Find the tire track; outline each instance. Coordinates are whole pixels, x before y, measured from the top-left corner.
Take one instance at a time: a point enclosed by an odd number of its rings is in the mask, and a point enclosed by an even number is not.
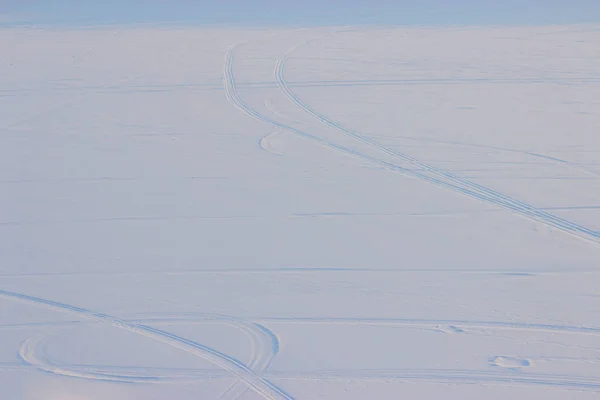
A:
[[[581,376],[542,374],[525,374],[506,372],[495,372],[476,370],[453,370],[437,369],[419,370],[403,369],[405,370],[369,370],[347,371],[319,371],[306,373],[298,372],[270,373],[269,378],[308,380],[369,380],[400,381],[404,383],[419,382],[427,382],[457,384],[471,384],[475,383],[482,384],[486,383],[503,384],[511,386],[516,384],[529,386],[533,385],[559,387],[564,389],[585,390],[596,392],[600,391],[600,383],[598,379]]]
[[[86,367],[60,364],[48,359],[45,355],[44,347],[44,340],[48,335],[41,335],[29,339],[22,343],[19,353],[22,360],[27,364],[43,371],[63,376],[85,379],[115,382],[140,383],[165,383],[183,380],[195,380],[199,378],[211,379],[216,377],[231,378],[227,373],[218,374],[213,371],[205,371],[202,376],[188,375],[164,375],[146,376],[126,371],[102,370]],[[206,322],[225,323],[233,326],[241,330],[248,335],[252,342],[252,351],[251,362],[247,367],[256,373],[261,373],[266,370],[279,350],[279,343],[275,335],[263,326],[227,316],[204,314],[194,314],[193,318],[194,322]],[[221,394],[220,399],[234,399],[239,398],[248,390],[246,386],[235,384],[230,386]],[[179,315],[171,320],[176,322],[182,318],[191,318],[184,315]]]
[[[253,118],[281,129],[289,131],[302,137],[316,142],[325,147],[365,160],[389,170],[401,173],[406,176],[419,179],[438,186],[443,187],[476,199],[498,205],[537,222],[543,223],[576,237],[596,244],[600,244],[600,233],[583,227],[569,221],[559,218],[528,205],[518,206],[498,198],[491,189],[485,192],[464,185],[465,180],[461,179],[457,182],[453,183],[446,180],[430,176],[421,172],[408,169],[362,153],[354,149],[339,145],[303,131],[272,119],[251,108],[239,98],[233,73],[233,50],[236,46],[231,46],[226,53],[224,76],[225,93],[228,100],[234,106]]]
[[[330,370],[308,371],[278,371],[264,372],[260,376],[265,379],[317,381],[346,381],[350,380],[358,382],[371,381],[393,381],[405,383],[423,382],[432,383],[469,384],[476,383],[481,384],[518,385],[529,386],[534,385],[576,390],[585,390],[595,392],[600,391],[600,381],[592,377],[568,375],[522,373],[509,371],[500,372],[476,370],[426,369],[394,369],[376,370]],[[225,371],[176,368],[134,367],[104,366],[98,367],[86,365],[72,367],[87,371],[90,376],[101,376],[112,371],[117,371],[130,378],[124,378],[122,382],[131,383],[146,383],[155,381],[166,383],[178,383],[203,379],[217,380],[230,378]],[[16,364],[6,364],[0,366],[0,370],[23,370],[29,367]],[[156,371],[154,376],[141,376],[139,372]]]
[[[366,326],[415,326],[436,327],[440,325],[445,325],[457,327],[503,329],[569,333],[586,334],[600,336],[600,327],[586,326],[579,326],[552,324],[544,324],[495,321],[473,320],[455,320],[433,319],[403,318],[345,318],[331,317],[327,318],[317,317],[256,317],[251,320],[262,323],[315,324],[365,325]]]
[[[250,368],[239,361],[225,354],[196,342],[146,325],[132,322],[101,313],[53,301],[4,290],[0,290],[0,296],[14,300],[18,300],[35,305],[72,313],[84,318],[105,323],[116,328],[138,334],[179,349],[207,360],[227,371],[246,383],[248,387],[266,399],[274,400],[283,399],[294,399],[272,383],[256,375]],[[239,389],[228,389],[226,393],[230,391],[235,394]]]
[[[261,361],[269,366],[272,359],[279,351],[279,342],[273,333],[263,325],[273,323],[290,324],[315,324],[383,326],[437,327],[442,326],[519,330],[596,335],[600,337],[600,326],[581,326],[554,324],[542,324],[522,322],[513,322],[486,320],[469,320],[406,318],[317,317],[279,317],[255,316],[248,319],[249,322],[244,321],[245,329],[252,330],[253,334],[260,338],[262,347],[271,346],[269,361]],[[202,315],[181,313],[172,314],[153,314],[129,320],[128,321],[137,325],[168,323],[206,323],[211,322],[222,323],[228,320],[222,320],[218,318],[208,319]],[[14,328],[30,328],[34,327],[59,328],[81,325],[85,322],[73,321],[52,322],[36,324],[24,324]],[[231,317],[227,317],[234,321],[241,321]],[[0,291],[0,296],[7,292]]]
[[[268,371],[266,362],[253,364],[257,369],[255,374],[262,379],[317,380],[356,380],[360,381],[377,380],[397,380],[407,382],[426,382],[463,384],[482,383],[536,385],[600,391],[600,380],[594,377],[570,375],[522,373],[517,371],[502,371],[439,369],[336,370],[310,371]],[[577,334],[600,336],[600,327],[525,323],[495,321],[389,318],[269,317],[255,317],[248,322],[225,316],[188,313],[168,313],[153,315],[136,319],[138,323],[225,323],[229,322],[238,327],[250,330],[267,346],[272,346],[274,356],[278,351],[278,341],[272,332],[263,327],[260,323],[347,325],[368,326],[422,327],[427,328],[445,326],[454,327],[456,332],[462,332],[464,328],[484,328],[500,330],[532,331]],[[166,383],[204,379],[230,379],[229,371],[197,369],[130,367],[58,364],[44,357],[42,337],[33,338],[23,343],[20,353],[23,359],[30,365],[52,373],[87,379],[140,383]],[[245,387],[236,387],[222,393],[227,396],[243,395]],[[27,368],[22,365],[5,365],[4,369]],[[154,371],[154,375],[148,375],[149,371]],[[65,322],[66,326],[73,323]]]
[[[497,146],[480,144],[429,138],[419,138],[407,136],[395,136],[388,138],[400,139],[421,142],[425,142],[446,145],[484,149],[488,149],[511,153],[521,154],[550,161],[556,164],[566,166],[586,173],[600,178],[600,174],[588,168],[584,165],[563,159],[551,156],[537,152],[533,152],[525,150],[502,147]],[[538,208],[539,210],[543,210],[543,208]]]
[[[453,183],[445,187],[479,200],[497,205],[524,217],[547,225],[564,232],[593,243],[600,243],[600,232],[598,232],[538,209],[530,205],[478,184],[441,169],[434,167],[406,154],[385,147],[375,141],[328,118],[300,100],[290,88],[284,77],[284,69],[287,58],[298,47],[295,46],[277,60],[274,71],[275,78],[280,89],[287,98],[301,109],[325,125],[341,132],[345,135],[351,137],[361,143],[376,149],[381,152],[419,168],[443,181]],[[418,173],[405,169],[405,174],[424,180],[431,181],[423,178],[424,174]]]
[[[137,376],[133,374],[121,373],[90,371],[85,368],[59,364],[47,358],[44,349],[44,340],[47,335],[42,335],[30,338],[23,342],[19,350],[19,356],[26,364],[39,370],[62,376],[92,380],[106,381],[111,382],[144,383],[155,383],[163,381],[164,377],[152,376]]]

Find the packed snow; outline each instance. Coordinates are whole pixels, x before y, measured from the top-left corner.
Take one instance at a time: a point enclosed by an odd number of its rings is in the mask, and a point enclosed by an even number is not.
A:
[[[97,28],[4,28],[0,30],[0,360],[0,398],[9,400],[320,399],[597,399],[600,384],[600,28],[584,25],[535,27],[246,29],[141,25]]]

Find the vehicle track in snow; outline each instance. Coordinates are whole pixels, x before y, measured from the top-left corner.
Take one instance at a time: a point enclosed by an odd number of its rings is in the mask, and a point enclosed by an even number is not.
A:
[[[258,375],[265,379],[270,379],[304,381],[347,381],[364,382],[373,381],[410,383],[421,382],[430,383],[469,384],[476,383],[480,384],[558,387],[565,389],[596,392],[600,391],[600,380],[592,377],[551,374],[539,374],[504,371],[489,371],[462,369],[373,369],[363,370],[350,370],[285,371],[268,371]],[[120,382],[131,383],[175,383],[188,382],[205,379],[231,379],[225,371],[177,368],[134,367],[75,365],[71,367],[81,372],[82,378],[84,374],[90,379],[101,380],[105,373],[111,375],[118,371],[125,378]],[[28,367],[14,364],[0,365],[0,370],[22,370]],[[149,372],[155,375],[143,375]]]
[[[531,151],[520,149],[481,144],[447,140],[438,139],[429,137],[425,138],[420,138],[408,136],[379,136],[379,138],[399,139],[416,142],[421,142],[432,143],[438,145],[447,145],[459,147],[467,147],[480,149],[493,150],[509,153],[518,154],[522,154],[531,157],[544,160],[549,161],[548,165],[553,164],[565,166],[595,177],[600,177],[600,173],[596,172],[589,168],[584,164],[577,163],[567,160],[538,152]],[[378,138],[378,135],[367,135],[367,137],[374,138]],[[544,208],[538,208],[538,210],[544,210]]]
[[[267,380],[258,376],[250,367],[235,359],[221,352],[196,342],[153,327],[122,319],[105,314],[66,304],[10,291],[0,290],[0,297],[6,298],[77,315],[83,318],[104,323],[108,325],[146,337],[202,358],[220,367],[239,379],[222,394],[221,398],[228,396],[239,396],[245,392],[246,387],[239,387],[241,382],[245,383],[248,387],[266,399],[274,400],[283,399],[293,399],[291,396]],[[36,340],[23,347],[21,352],[27,359],[44,363],[44,359],[37,359],[30,354],[35,348]],[[266,367],[270,362],[271,356],[263,353],[252,365],[258,368]],[[57,368],[53,370],[51,365],[48,365],[48,372],[62,372]],[[245,330],[249,329],[246,325]]]
[[[489,365],[499,370],[455,369],[412,369],[408,368],[394,369],[359,369],[296,371],[267,371],[268,362],[278,353],[278,341],[271,331],[258,324],[344,325],[378,327],[435,328],[438,332],[448,334],[478,334],[470,329],[492,329],[496,331],[518,331],[578,334],[600,337],[600,327],[494,321],[393,318],[265,317],[258,316],[247,321],[227,316],[191,313],[167,313],[163,314],[150,314],[142,318],[131,319],[136,325],[147,324],[229,323],[243,330],[247,330],[267,347],[272,347],[271,357],[266,357],[249,365],[256,368],[256,376],[262,379],[305,380],[314,381],[332,381],[341,380],[422,382],[462,384],[475,383],[519,385],[536,385],[581,390],[600,391],[600,379],[590,376],[525,372],[520,369],[530,367],[531,362],[525,358],[510,356],[490,356]],[[86,379],[136,383],[168,383],[209,379],[231,379],[231,374],[225,370],[213,370],[189,368],[151,367],[136,366],[82,365],[58,363],[44,356],[44,336],[37,336],[24,342],[19,352],[28,365],[2,363],[0,369],[18,369],[34,367],[56,374]],[[223,393],[223,399],[243,395],[245,387],[231,386],[229,390]],[[497,360],[512,360],[515,366],[506,364]],[[71,326],[74,321],[65,321],[63,326]]]
[[[502,207],[514,213],[535,221],[549,226],[587,241],[600,244],[600,232],[585,227],[554,215],[481,185],[460,177],[452,173],[425,163],[407,154],[383,146],[376,141],[331,119],[325,115],[317,111],[301,100],[290,88],[284,76],[284,69],[287,58],[298,46],[297,44],[277,60],[274,70],[274,75],[279,87],[286,98],[306,113],[328,127],[332,128],[361,143],[379,151],[423,170],[427,174],[403,169],[404,173],[419,179],[431,182],[429,178],[434,177],[448,184],[445,187],[476,199]]]
[[[225,370],[220,374],[213,371],[196,373],[192,375],[173,374],[148,376],[135,371],[113,368],[95,368],[91,366],[72,365],[53,361],[45,355],[46,341],[48,333],[30,338],[22,343],[19,352],[20,357],[25,363],[42,371],[64,376],[94,380],[117,382],[140,383],[160,383],[184,380],[196,380],[203,377],[206,379],[215,377],[232,378]],[[191,319],[197,323],[216,323],[230,325],[241,330],[250,338],[252,353],[248,368],[255,373],[261,373],[266,371],[273,359],[279,351],[279,342],[275,335],[260,325],[239,319],[221,315],[205,314],[179,314],[170,318],[171,323],[179,321],[183,318],[186,322]],[[239,398],[248,390],[248,386],[236,384],[230,386],[221,394],[220,399],[234,399]],[[71,326],[74,324],[68,323],[62,326]]]
[[[380,166],[386,169],[448,189],[481,201],[497,205],[536,222],[542,223],[586,241],[596,244],[600,244],[600,232],[590,229],[540,210],[534,207],[451,174],[423,164],[407,155],[405,160],[399,155],[395,156],[418,166],[428,172],[435,171],[434,176],[397,165],[371,156],[349,147],[340,145],[267,117],[249,106],[241,99],[237,90],[233,70],[233,63],[234,59],[233,50],[236,46],[231,46],[227,51],[225,61],[224,80],[226,96],[229,102],[248,115],[258,120],[316,142],[321,145],[364,160]],[[376,143],[352,132],[351,136],[366,144]],[[398,153],[380,146],[380,150],[391,155]],[[350,135],[351,130],[342,130]],[[334,127],[339,125],[330,122]],[[283,67],[281,65],[275,69]]]

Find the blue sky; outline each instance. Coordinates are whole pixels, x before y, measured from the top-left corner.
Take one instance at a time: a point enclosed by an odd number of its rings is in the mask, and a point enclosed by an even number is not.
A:
[[[58,24],[62,25],[113,24],[155,22],[172,22],[184,24],[255,25],[290,25],[301,26],[363,24],[408,25],[520,24],[563,24],[600,22],[600,0],[398,0],[394,1],[378,0],[319,0],[283,1],[265,0],[216,0],[210,1],[170,0],[0,0],[0,24]]]

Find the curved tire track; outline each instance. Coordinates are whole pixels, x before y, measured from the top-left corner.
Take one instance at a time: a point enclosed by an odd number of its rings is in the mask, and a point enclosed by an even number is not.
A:
[[[174,375],[159,375],[151,376],[135,374],[135,371],[131,372],[99,370],[93,368],[60,364],[48,359],[45,355],[44,344],[45,334],[29,339],[22,343],[19,353],[22,360],[26,363],[40,370],[63,376],[102,381],[136,383],[161,383],[185,380],[190,381],[203,377],[208,378],[220,377],[229,378],[229,376],[223,373],[219,374],[212,371],[204,372],[203,376],[187,375],[182,376]],[[207,322],[227,323],[241,330],[248,335],[252,342],[252,360],[247,367],[256,373],[260,373],[266,370],[279,350],[279,343],[274,334],[260,325],[243,321],[235,318],[218,315],[195,315],[194,321]],[[248,389],[245,385],[233,384],[221,394],[220,399],[235,399],[241,397]]]
[[[91,371],[86,368],[71,366],[57,363],[47,358],[44,351],[44,340],[47,335],[42,335],[30,338],[23,342],[19,350],[19,356],[26,364],[42,371],[58,375],[77,378],[114,382],[139,383],[155,383],[165,380],[161,377],[141,376],[119,373]]]
[[[437,178],[449,183],[446,187],[482,201],[494,204],[527,218],[547,225],[564,232],[593,243],[600,243],[600,232],[595,231],[536,208],[521,201],[512,198],[501,193],[420,161],[406,154],[385,147],[373,140],[332,120],[301,101],[298,97],[290,88],[284,77],[284,68],[287,57],[298,47],[295,46],[279,59],[275,65],[274,74],[277,84],[285,96],[302,110],[330,128],[337,130],[361,143],[376,149],[381,152],[422,169]],[[423,179],[426,175],[405,169],[404,173],[423,180],[430,181],[429,179]]]
[[[389,162],[364,154],[354,149],[333,143],[316,136],[267,117],[249,106],[242,101],[237,91],[235,79],[233,73],[233,50],[236,46],[231,46],[226,53],[224,79],[226,97],[231,104],[253,118],[281,129],[289,131],[302,137],[316,142],[323,146],[345,153],[370,162],[389,170],[401,173],[406,176],[416,178],[438,186],[443,187],[476,199],[498,205],[530,219],[550,226],[584,240],[599,244],[600,240],[600,233],[596,232],[527,205],[521,207],[502,200],[491,191],[484,192],[468,187],[458,182],[454,183],[435,177],[416,171],[407,169]],[[461,179],[461,183],[468,182]]]
[[[247,384],[249,388],[267,399],[275,400],[282,399],[294,399],[270,382],[257,376],[250,368],[239,361],[225,354],[196,342],[149,326],[128,321],[105,314],[53,301],[8,291],[0,290],[0,296],[14,300],[22,301],[35,305],[48,307],[56,310],[69,312],[91,320],[102,322],[117,328],[150,338],[157,341],[179,349],[207,360],[229,372]],[[238,388],[230,388],[226,392],[233,391],[237,392]]]
[[[446,369],[407,369],[361,370],[283,371],[266,371],[267,367],[263,360],[263,364],[255,363],[256,375],[264,379],[319,380],[399,380],[409,382],[419,382],[480,383],[536,385],[600,391],[600,382],[599,378],[570,375],[523,373],[511,371],[462,370]],[[244,322],[238,325],[244,330],[249,328],[267,346],[271,346],[273,355],[278,353],[278,342],[272,333],[258,323],[323,324],[358,325],[370,326],[425,327],[453,326],[461,328],[479,328],[549,332],[554,332],[600,336],[600,327],[491,321],[393,318],[327,318],[257,317],[248,322]],[[60,365],[44,357],[40,336],[25,342],[21,349],[22,358],[32,365],[52,373],[88,379],[145,383],[191,381],[199,379],[231,379],[227,371],[167,368]],[[230,322],[235,325],[240,321],[230,317],[183,313],[179,314],[151,315],[135,321],[149,323]],[[244,394],[241,388],[227,390],[223,395],[231,396]],[[147,375],[149,371],[157,371],[154,375]]]

